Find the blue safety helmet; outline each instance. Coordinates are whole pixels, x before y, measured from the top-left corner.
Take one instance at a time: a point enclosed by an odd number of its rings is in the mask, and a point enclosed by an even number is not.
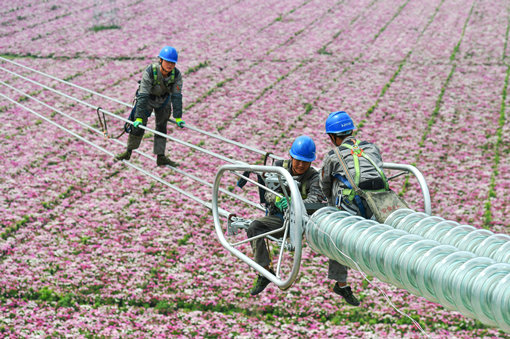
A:
[[[328,117],[325,124],[326,133],[330,134],[341,135],[349,135],[352,131],[356,129],[352,119],[345,111],[339,111],[335,112],[332,112]]]
[[[169,62],[177,63],[178,58],[178,54],[175,48],[170,46],[165,46],[160,52],[158,57]]]
[[[293,143],[289,152],[291,156],[295,159],[307,162],[313,162],[316,158],[316,147],[314,142],[311,137],[304,135],[297,137]]]

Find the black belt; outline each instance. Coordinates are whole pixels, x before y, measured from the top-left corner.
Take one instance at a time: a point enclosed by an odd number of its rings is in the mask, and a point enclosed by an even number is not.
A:
[[[366,181],[360,182],[359,185],[358,185],[360,189],[369,190],[376,190],[383,189],[385,188],[385,184],[383,180],[379,177],[377,178],[371,179]]]
[[[169,94],[158,96],[150,94],[149,97],[151,100],[155,100],[159,98],[166,98],[168,95]]]

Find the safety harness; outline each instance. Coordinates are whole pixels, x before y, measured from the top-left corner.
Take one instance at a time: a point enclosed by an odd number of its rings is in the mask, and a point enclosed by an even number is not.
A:
[[[363,149],[359,147],[360,140],[355,140],[354,144],[352,145],[345,143],[341,144],[340,147],[344,147],[351,150],[351,154],[353,158],[354,163],[355,175],[353,181],[355,187],[359,189],[359,185],[361,176],[359,158],[362,157],[369,161],[372,166],[376,169],[384,184],[384,188],[371,191],[376,192],[389,191],[389,186],[388,181],[384,173],[373,160]],[[341,181],[347,188],[342,189],[342,197],[346,197],[350,203],[355,202],[362,216],[366,219],[367,214],[361,198],[359,194],[353,186],[346,176],[351,176],[345,163],[345,160],[339,152],[336,146],[334,150],[338,157],[340,162],[344,167],[345,177],[339,174],[335,174],[334,177]]]
[[[97,110],[98,120],[104,135],[106,139],[111,137],[108,133],[107,126],[107,122],[103,112],[102,118],[100,114],[101,107],[98,107]],[[127,119],[132,122],[135,120],[135,115],[138,95],[141,81],[137,81],[139,85],[136,91],[135,96],[133,100],[133,107]],[[151,66],[154,81],[154,85],[161,85],[158,75],[158,64],[154,63]],[[116,139],[121,137],[124,133],[130,133],[133,129],[133,125],[127,122],[124,124],[123,131],[117,136],[111,138]],[[175,82],[176,72],[176,67],[171,72],[169,77],[165,85],[167,86]],[[159,108],[165,107],[168,103],[170,99],[171,95],[168,94],[165,100]],[[151,114],[150,110],[149,112],[144,112],[147,119]],[[149,68],[146,69],[149,71]]]
[[[139,86],[135,94],[135,97],[133,101],[134,105],[128,117],[128,121],[135,121],[135,116],[137,103],[137,99],[140,86]],[[160,85],[160,79],[158,76],[158,64],[154,62],[151,66],[154,81],[154,85]],[[124,130],[117,138],[121,136],[125,133],[131,133],[133,128],[132,124],[126,122],[124,125]],[[176,69],[174,68],[171,72],[169,78],[166,82],[167,86],[175,82]],[[170,95],[167,95],[165,100],[159,108],[163,108],[167,105],[170,99]],[[147,119],[151,114],[151,112],[144,112]],[[138,83],[140,84],[140,80]]]
[[[152,70],[154,81],[154,85],[160,85],[160,83],[158,75],[158,67],[159,67],[157,63],[154,63],[150,66],[152,66]],[[168,80],[167,81],[168,84],[173,83],[174,83],[175,79],[175,68],[173,68],[170,74],[170,76]]]

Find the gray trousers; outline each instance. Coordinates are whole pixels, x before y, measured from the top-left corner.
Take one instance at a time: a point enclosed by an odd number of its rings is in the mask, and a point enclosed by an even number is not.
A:
[[[154,110],[155,114],[155,130],[161,133],[167,134],[167,123],[171,113],[171,106],[169,102],[167,103],[165,107],[159,108],[161,104],[160,103],[158,107],[156,102],[149,100],[149,107],[151,111]],[[155,135],[154,138],[153,152],[157,155],[165,155],[166,141],[167,139],[159,135]],[[137,149],[140,145],[143,138],[143,133],[139,136],[129,134],[128,138],[127,149],[132,150]],[[147,118],[143,117],[142,125],[147,126]],[[146,130],[141,130],[144,132]]]
[[[328,278],[336,281],[342,283],[346,283],[347,279],[348,271],[348,267],[345,266],[341,264],[334,260],[330,259],[329,261],[328,274]]]
[[[283,220],[276,216],[272,215],[269,215],[252,221],[248,229],[247,230],[247,234],[249,238],[283,227]],[[268,250],[266,245],[266,241],[264,237],[251,241],[251,245],[253,250],[255,262],[264,267],[269,266],[270,262],[271,263]],[[272,236],[277,237],[283,236],[284,231],[273,234]]]
[[[283,227],[283,221],[278,216],[269,215],[262,218],[257,219],[252,222],[247,230],[247,234],[249,238]],[[259,238],[250,242],[253,250],[255,262],[264,267],[269,266],[271,262],[266,244],[265,238]],[[329,262],[328,273],[328,278],[343,283],[347,281],[347,267],[330,258]],[[277,238],[283,236],[284,231],[273,234],[273,236]]]

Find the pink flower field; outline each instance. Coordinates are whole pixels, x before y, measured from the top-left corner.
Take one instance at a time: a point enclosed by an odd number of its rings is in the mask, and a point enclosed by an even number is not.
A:
[[[126,135],[115,142],[94,132],[100,129],[95,109],[76,102],[74,98],[126,118],[131,110],[118,102],[131,103],[143,71],[165,45],[172,45],[180,52],[177,66],[183,74],[183,119],[189,125],[285,158],[295,137],[306,134],[314,138],[318,152],[314,166],[318,168],[331,146],[323,128],[329,112],[347,110],[358,125],[358,137],[378,144],[386,162],[413,164],[424,174],[430,190],[433,215],[497,233],[510,234],[510,135],[508,86],[510,75],[510,4],[504,1],[384,0],[336,1],[302,0],[246,0],[158,2],[149,0],[61,1],[5,0],[0,10],[0,115],[1,119],[0,236],[0,337],[23,338],[254,338],[387,338],[420,338],[426,335],[387,302],[382,290],[399,310],[418,322],[430,338],[509,338],[509,334],[376,279],[370,285],[358,271],[350,270],[349,283],[361,300],[361,307],[351,307],[331,291],[333,283],[327,279],[327,258],[310,250],[305,241],[299,279],[285,292],[272,285],[255,298],[248,294],[257,273],[224,249],[216,238],[211,211],[192,198],[128,166],[113,161],[113,155],[125,150]],[[134,154],[131,163],[208,203],[213,189],[182,174],[188,172],[210,183],[225,161],[173,140],[167,142],[167,154],[180,164],[177,171],[156,166],[152,153],[153,133],[147,133],[140,150],[151,157]],[[179,129],[169,123],[168,135],[228,158],[254,164],[261,164],[263,156],[196,132],[191,128]],[[423,200],[416,180],[403,176],[391,182],[415,210],[423,210]],[[252,219],[264,213],[226,199],[221,206]],[[255,191],[240,191],[233,177],[229,189],[256,202]],[[119,134],[124,122],[107,116],[109,132]],[[104,152],[46,121],[45,117],[99,146]],[[113,101],[48,77],[44,73],[117,100]],[[153,116],[147,127],[155,128]]]

